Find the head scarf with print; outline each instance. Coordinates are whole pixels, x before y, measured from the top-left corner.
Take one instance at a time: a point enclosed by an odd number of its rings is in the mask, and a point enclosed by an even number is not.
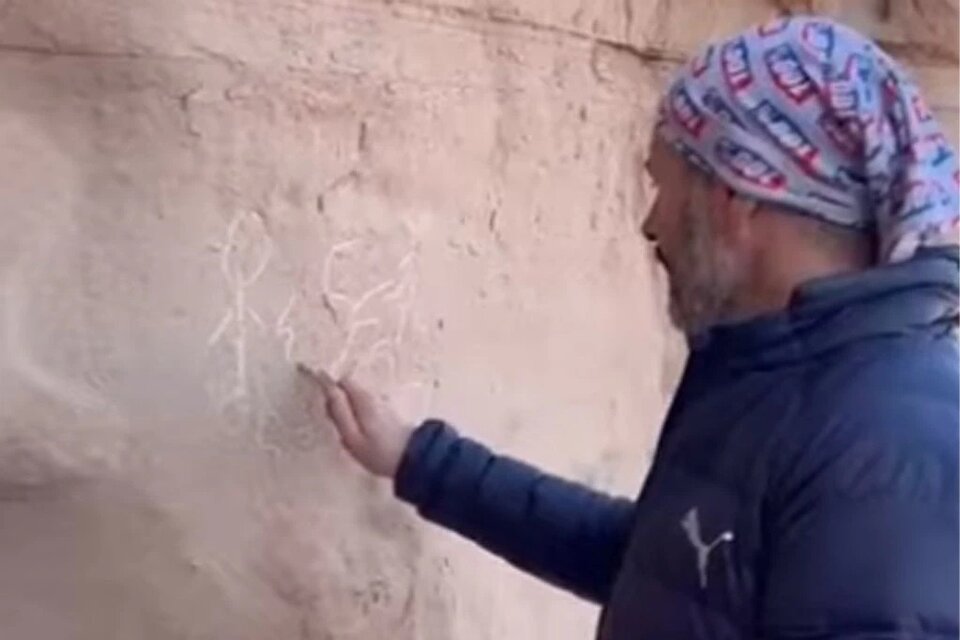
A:
[[[688,160],[746,196],[778,204],[831,223],[873,233],[881,262],[897,262],[911,258],[919,247],[957,243],[960,174],[954,152],[917,89],[901,67],[867,38],[844,26],[820,17],[782,18],[709,46],[678,72],[661,103],[657,134],[680,151]]]

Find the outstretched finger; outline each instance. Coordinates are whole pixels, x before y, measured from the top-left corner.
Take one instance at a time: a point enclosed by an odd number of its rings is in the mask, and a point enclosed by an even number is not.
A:
[[[315,370],[302,363],[297,363],[297,371],[314,383],[321,387],[321,390],[325,396],[336,386],[336,381],[323,369],[319,369]]]
[[[358,446],[363,441],[363,434],[352,406],[346,392],[340,386],[335,384],[327,394],[327,411],[345,445],[351,448]]]
[[[333,392],[338,386],[336,381],[325,369],[317,369],[317,377],[320,384],[326,394]]]
[[[361,437],[361,432],[351,404],[346,393],[326,371],[322,369],[314,370],[300,363],[297,368],[299,372],[321,387],[321,391],[325,397],[327,413],[334,425],[342,441],[349,447],[357,446]]]
[[[364,421],[376,408],[377,404],[377,400],[372,393],[349,377],[346,377],[340,381],[339,386],[344,390],[349,401],[353,412],[358,419],[358,424],[361,432],[365,433],[364,426]]]

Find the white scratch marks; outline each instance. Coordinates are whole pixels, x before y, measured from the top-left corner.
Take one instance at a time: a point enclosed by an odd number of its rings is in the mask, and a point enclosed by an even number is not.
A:
[[[323,301],[337,323],[341,322],[346,332],[345,340],[329,368],[332,375],[342,375],[350,363],[356,368],[367,368],[378,362],[385,362],[391,383],[395,377],[397,368],[395,352],[403,339],[416,290],[415,253],[409,252],[398,263],[395,277],[387,278],[370,286],[354,297],[334,286],[334,268],[338,259],[350,256],[359,244],[359,240],[353,239],[333,245],[325,259],[322,277]],[[376,340],[366,348],[360,348],[362,334],[385,330],[388,336]],[[389,323],[383,314],[392,312],[397,314],[396,324]],[[387,303],[389,309],[375,308],[375,303]]]
[[[281,339],[283,346],[285,360],[289,363],[293,363],[293,350],[296,338],[296,333],[290,321],[290,316],[297,302],[297,295],[293,293],[290,297],[287,304],[279,315],[275,325],[275,335]]]
[[[232,327],[230,341],[233,352],[235,378],[233,388],[224,400],[224,404],[246,398],[249,388],[247,347],[250,321],[262,329],[266,326],[261,318],[248,304],[247,290],[261,278],[272,258],[273,245],[266,233],[259,215],[254,212],[241,212],[228,224],[224,243],[220,247],[220,268],[231,297],[231,303],[218,325],[207,340],[208,347],[212,347],[227,338],[228,333]]]
[[[2,336],[3,350],[8,359],[12,370],[34,387],[51,398],[75,409],[88,410],[102,410],[110,408],[110,403],[94,390],[83,384],[63,377],[49,370],[36,360],[29,350],[30,339],[26,334],[23,320],[27,313],[27,298],[23,285],[19,280],[19,269],[11,269],[5,276],[3,282],[3,331]]]

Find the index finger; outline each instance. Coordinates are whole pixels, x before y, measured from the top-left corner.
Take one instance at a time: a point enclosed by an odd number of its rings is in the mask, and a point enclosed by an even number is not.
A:
[[[314,370],[302,363],[298,363],[297,368],[299,372],[307,377],[312,381],[319,384],[324,394],[328,395],[337,388],[337,382],[323,369]]]

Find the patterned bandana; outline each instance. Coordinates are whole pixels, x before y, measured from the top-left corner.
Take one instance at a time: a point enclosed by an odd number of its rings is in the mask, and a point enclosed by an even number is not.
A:
[[[662,102],[656,132],[690,161],[746,196],[782,205],[835,224],[870,231],[877,237],[880,260],[887,263],[910,259],[919,247],[957,243],[960,174],[955,154],[913,83],[895,61],[858,32],[820,17],[781,18],[710,46],[678,72]]]

